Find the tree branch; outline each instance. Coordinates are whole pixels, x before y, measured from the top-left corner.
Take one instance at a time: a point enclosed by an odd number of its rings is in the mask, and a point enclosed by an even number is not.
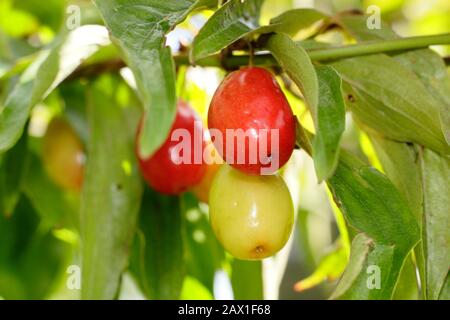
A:
[[[360,43],[351,45],[314,49],[308,49],[307,52],[312,61],[328,61],[378,53],[390,53],[429,47],[431,45],[441,45],[450,44],[450,33],[445,34],[428,36],[421,36],[404,38],[389,40],[380,40]],[[249,64],[250,55],[216,54],[197,61],[195,65],[205,67],[219,67],[228,70],[233,70]],[[126,65],[119,59],[105,61],[90,65],[79,67],[69,78],[68,80],[83,77],[91,77],[104,72],[114,72]],[[270,67],[279,66],[270,53],[260,53],[253,56],[253,65]],[[189,56],[185,53],[174,57],[176,65],[190,65]],[[443,59],[447,65],[450,63],[449,56]]]

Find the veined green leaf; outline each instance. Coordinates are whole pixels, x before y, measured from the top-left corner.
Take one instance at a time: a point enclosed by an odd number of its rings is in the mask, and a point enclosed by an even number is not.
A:
[[[340,77],[333,68],[326,66],[318,66],[316,70],[319,82],[319,98],[315,125],[316,129],[316,134],[313,142],[312,149],[314,162],[317,176],[319,181],[329,178],[333,173],[338,163],[339,153],[339,148],[340,140],[345,128],[345,108],[341,90],[341,86],[342,82]]]
[[[398,248],[394,245],[380,244],[375,242],[363,233],[360,233],[353,239],[349,263],[340,281],[330,299],[385,300],[392,298],[399,274],[408,252],[405,248]]]
[[[221,7],[206,23],[195,38],[193,43],[193,47],[190,54],[191,61],[195,63],[195,61],[219,51],[239,39],[253,32],[259,28],[259,17],[262,4],[265,0],[249,0],[245,1],[237,0],[230,0]]]
[[[342,211],[346,219],[351,226],[362,232],[353,239],[349,264],[340,281],[332,298],[350,299],[391,299],[393,295],[400,272],[406,258],[412,248],[416,245],[420,238],[420,230],[415,218],[401,194],[384,175],[345,152],[341,152],[340,161],[334,175],[328,180],[328,184],[333,194],[335,201]],[[376,281],[369,285],[369,281]],[[378,286],[377,281],[382,283]]]
[[[284,71],[286,72],[299,88],[301,91],[313,116],[313,118],[317,123],[317,107],[319,100],[319,86],[317,74],[307,53],[299,44],[297,44],[286,35],[282,34],[274,34],[268,41],[267,46]]]
[[[386,176],[346,152],[341,152],[341,158],[335,173],[328,181],[329,186],[338,205],[342,210],[349,224],[366,234],[377,243],[396,246],[410,250],[419,240],[419,228],[415,218],[402,196]]]
[[[147,187],[145,189],[140,212],[139,225],[139,230],[135,238],[131,263],[131,269],[136,277],[141,289],[148,299],[178,299],[180,295],[185,274],[185,270],[183,253],[182,230],[182,225],[180,207],[180,202],[178,197],[161,195]]]
[[[169,48],[164,46],[165,34],[186,17],[192,10],[213,5],[218,1],[210,0],[193,0],[171,1],[139,0],[135,1],[121,0],[112,0],[108,1],[94,0],[111,34],[113,42],[118,46],[124,59],[133,72],[136,79],[138,90],[146,112],[145,118],[139,145],[140,152],[143,157],[147,157],[160,147],[166,139],[175,117],[176,109],[176,95],[174,62]]]
[[[419,156],[416,149],[412,146],[402,143],[383,138],[377,135],[371,135],[370,138],[385,173],[403,196],[412,212],[416,218],[417,223],[422,227],[423,207],[423,193],[421,173],[419,161]],[[420,242],[414,249],[416,259],[416,263],[418,267],[422,285],[424,288],[426,283],[425,272],[425,263],[422,242]],[[424,292],[421,293],[424,297]]]
[[[448,145],[450,145],[450,75],[442,58],[435,52],[430,49],[421,49],[394,56],[395,59],[413,71],[428,91],[434,102],[438,105],[440,118],[441,127]]]
[[[440,127],[439,107],[422,84],[413,73],[392,58],[385,55],[379,54],[341,60],[332,64],[343,78],[351,86],[344,86],[347,105],[364,125],[376,130],[389,138],[405,142],[414,142],[429,147],[442,154],[450,154],[450,147],[447,143]]]
[[[135,128],[124,125],[127,113],[133,111],[129,108],[121,108],[114,99],[116,84],[111,77],[105,76],[95,82],[89,90],[88,115],[90,130],[90,137],[84,183],[82,192],[80,213],[81,219],[82,261],[82,285],[81,298],[86,299],[113,299],[117,293],[122,273],[128,265],[129,253],[135,229],[142,188],[134,151],[134,134]]]
[[[413,72],[423,84],[430,94],[427,98],[435,101],[438,105],[440,117],[440,123],[447,143],[450,144],[450,76],[443,60],[437,53],[430,49],[418,49],[392,55],[394,59]],[[381,29],[367,29],[366,16],[344,15],[339,17],[338,22],[345,28],[358,40],[366,41],[375,40],[395,39],[399,37],[386,23],[382,22]]]
[[[370,139],[373,145],[384,171],[391,181],[401,193],[408,204],[410,209],[416,218],[417,223],[421,225],[422,216],[423,196],[420,169],[418,161],[418,155],[413,146],[387,139],[377,135],[370,135]]]
[[[241,300],[260,300],[264,298],[263,293],[262,261],[245,261],[237,259],[234,259],[232,263],[232,270],[231,279],[233,290],[234,298]]]
[[[29,160],[28,145],[27,141],[29,135],[25,132],[22,136],[17,144],[11,149],[2,155],[0,159],[0,215],[10,216],[12,213],[19,199],[21,188],[28,168]]]
[[[289,10],[270,20],[270,23],[276,25],[273,31],[285,33],[291,36],[295,35],[301,30],[309,27],[328,16],[314,9],[308,8],[299,8],[295,9]]]
[[[53,48],[42,51],[33,63],[25,70],[15,88],[7,98],[4,106],[0,107],[0,152],[4,152],[13,146],[21,136],[30,112],[31,108],[44,98],[60,83],[69,75],[87,58],[97,51],[101,46],[105,46],[110,43],[108,37],[107,31],[104,27],[91,25],[81,27],[61,37],[56,43]]]
[[[442,292],[450,292],[443,282],[443,278],[448,270],[450,263],[443,258],[449,255],[443,251],[448,250],[449,244],[448,235],[446,241],[444,230],[446,221],[442,221],[444,212],[450,212],[450,205],[446,199],[439,199],[448,185],[445,181],[449,166],[444,158],[439,159],[432,151],[426,150],[422,162],[423,193],[424,197],[423,238],[422,242],[415,251],[425,297],[435,299],[439,294],[439,287],[443,287]],[[429,49],[420,49],[392,55],[394,59],[413,72],[428,91],[428,99],[438,105],[440,118],[440,125],[447,143],[450,144],[450,78],[443,60],[433,51]],[[409,160],[397,152],[390,147],[395,143],[391,141],[389,144],[383,143],[382,148],[386,149],[385,154],[390,155],[398,173],[386,171],[392,180],[395,176],[402,179],[404,187],[409,189],[407,198],[412,206],[421,211],[423,206],[417,207],[422,201],[422,187],[417,187],[417,173],[410,174],[418,170],[407,170],[412,168],[410,155]],[[384,22],[380,30],[368,30],[365,18],[360,16],[342,16],[339,22],[359,40],[369,40],[394,39],[399,37]],[[441,258],[436,263],[431,262],[432,256],[443,254]],[[396,159],[400,156],[400,161]]]
[[[421,160],[424,198],[423,237],[423,247],[425,259],[426,281],[426,290],[428,299],[438,299],[440,293],[442,289],[450,267],[450,221],[449,217],[450,209],[450,160],[441,157],[432,151],[424,148]]]

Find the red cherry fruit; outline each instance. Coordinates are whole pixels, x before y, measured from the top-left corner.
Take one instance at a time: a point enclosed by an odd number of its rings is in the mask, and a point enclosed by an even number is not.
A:
[[[142,120],[137,133],[136,144],[136,152],[143,177],[152,188],[161,193],[175,195],[180,194],[201,181],[206,171],[207,166],[203,159],[203,152],[206,146],[203,127],[200,119],[192,108],[185,102],[179,101],[177,105],[177,110],[176,117],[168,137],[164,144],[153,155],[146,159],[141,157],[138,150],[138,143],[142,124]]]
[[[208,124],[214,144],[225,161],[234,167],[248,174],[269,174],[274,172],[288,161],[295,146],[295,119],[289,104],[274,77],[268,70],[258,67],[246,67],[231,73],[225,78],[216,91],[211,102],[208,114]],[[245,137],[245,148],[239,146],[237,136],[230,135],[228,139],[235,140],[227,142],[227,129],[242,129],[248,133]],[[218,140],[211,129],[217,129],[222,137],[222,141]],[[278,134],[278,142],[276,136],[271,135],[273,128]],[[252,147],[255,143],[258,147],[257,151]],[[263,150],[261,155],[259,149]]]

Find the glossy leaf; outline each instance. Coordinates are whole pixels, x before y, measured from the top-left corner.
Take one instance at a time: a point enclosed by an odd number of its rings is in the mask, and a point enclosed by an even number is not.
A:
[[[326,15],[314,9],[308,8],[301,8],[289,10],[270,20],[271,24],[277,25],[273,31],[285,33],[291,36],[295,35],[301,30],[310,27],[314,24],[326,17]]]
[[[108,1],[94,0],[111,34],[113,42],[118,46],[124,59],[133,72],[135,77],[140,97],[147,113],[144,123],[142,134],[139,143],[141,156],[147,157],[160,147],[166,139],[175,117],[176,105],[175,68],[170,48],[164,46],[165,34],[186,17],[192,10],[213,5],[217,1],[207,0],[159,1],[149,0],[128,1],[124,0],[114,0]]]
[[[214,14],[206,23],[195,37],[190,55],[191,61],[195,63],[195,61],[217,52],[238,40],[248,35],[259,28],[259,15],[263,0],[242,1],[240,0],[231,0],[226,3],[218,10]]]
[[[24,71],[15,87],[11,93],[7,98],[4,105],[0,110],[0,152],[7,150],[13,146],[21,136],[30,112],[31,108],[44,98],[60,83],[69,75],[87,58],[97,51],[99,47],[109,45],[108,33],[104,27],[91,25],[78,28],[67,34],[67,36],[62,35],[51,49],[43,50],[32,64]]]
[[[340,140],[345,128],[345,108],[341,90],[341,86],[342,82],[340,77],[333,68],[326,66],[318,66],[316,70],[319,82],[319,98],[317,110],[315,128],[316,126],[316,134],[313,142],[312,149],[314,162],[317,176],[319,181],[329,178],[333,173],[338,163],[339,153],[339,148]]]
[[[245,261],[237,259],[234,259],[232,263],[232,269],[231,280],[234,294],[234,298],[240,300],[263,300],[263,288],[262,265],[262,261]]]
[[[423,239],[423,247],[425,259],[426,281],[426,291],[428,299],[437,299],[442,289],[450,267],[450,221],[449,216],[450,200],[449,196],[450,192],[450,160],[441,157],[432,151],[424,148],[421,160],[424,198]]]
[[[28,167],[29,160],[28,145],[28,137],[27,133],[24,133],[16,145],[2,156],[0,159],[0,215],[10,216],[12,213],[19,199],[21,189]]]
[[[185,272],[183,252],[182,231],[182,225],[180,207],[180,202],[178,197],[161,195],[146,186],[144,193],[140,212],[139,223],[139,230],[136,235],[133,249],[133,253],[131,263],[131,269],[134,274],[141,289],[148,299],[178,299],[180,295],[183,283]]]
[[[135,126],[129,128],[124,120],[132,110],[120,107],[114,99],[116,84],[112,79],[105,75],[93,84],[89,92],[88,115],[90,130],[90,140],[88,146],[88,155],[82,192],[80,213],[81,217],[82,259],[82,287],[81,298],[86,299],[111,299],[116,297],[122,273],[128,265],[129,253],[135,229],[141,194],[141,183],[134,152],[134,138]]]
[[[308,55],[305,50],[286,35],[282,34],[274,34],[268,41],[267,46],[275,58],[282,68],[290,77],[300,89],[313,116],[313,118],[317,123],[317,107],[319,100],[319,84],[316,72]]]

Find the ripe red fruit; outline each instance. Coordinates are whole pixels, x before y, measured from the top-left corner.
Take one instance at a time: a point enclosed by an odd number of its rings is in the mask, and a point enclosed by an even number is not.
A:
[[[177,111],[175,120],[168,137],[164,144],[153,155],[146,159],[141,157],[138,150],[138,143],[136,142],[136,152],[143,177],[152,188],[161,193],[175,195],[183,192],[201,181],[206,171],[206,165],[203,160],[203,152],[206,145],[203,128],[201,124],[201,121],[193,109],[185,102],[179,101],[177,105]],[[174,141],[171,139],[173,132],[178,129],[182,129],[178,132],[181,134],[189,133],[190,137],[188,140],[183,136],[174,136]],[[141,124],[137,133],[137,142],[139,140]],[[182,143],[186,148],[180,149]]]
[[[230,73],[219,86],[212,99],[208,114],[208,124],[214,144],[221,156],[232,166],[248,174],[268,174],[274,172],[288,161],[295,146],[295,119],[287,100],[274,77],[268,70],[258,67],[247,67],[237,71]],[[227,129],[233,129],[236,134],[241,134],[241,138],[231,135],[227,136]],[[242,146],[242,131],[246,132],[244,147],[239,147],[239,140]],[[222,141],[216,137],[213,128],[220,134]],[[277,137],[272,135],[272,132],[278,133],[278,143]],[[235,129],[241,129],[240,133]],[[260,171],[264,168],[264,172]]]

